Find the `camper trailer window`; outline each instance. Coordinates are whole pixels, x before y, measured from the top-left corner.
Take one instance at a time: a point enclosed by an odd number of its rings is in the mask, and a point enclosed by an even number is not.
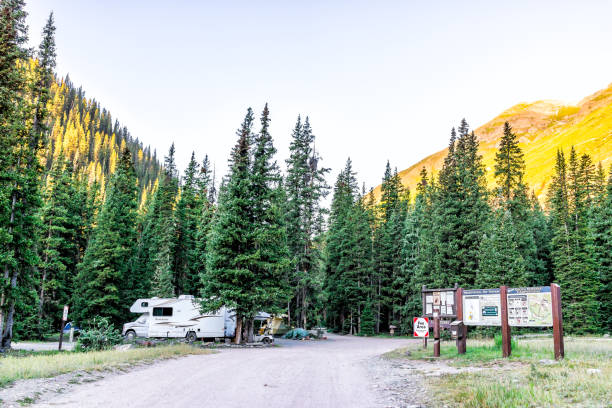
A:
[[[173,309],[169,307],[155,307],[157,308],[153,308],[153,316],[172,316],[173,314]]]
[[[148,302],[142,302],[141,305],[141,307],[148,307]]]

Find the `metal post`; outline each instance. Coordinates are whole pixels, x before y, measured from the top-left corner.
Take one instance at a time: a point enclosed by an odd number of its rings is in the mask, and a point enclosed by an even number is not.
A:
[[[69,334],[69,342],[72,343],[73,343],[74,339],[74,327],[71,327]]]
[[[457,333],[457,338],[456,342],[458,354],[465,354],[466,352],[467,326],[463,325],[459,327],[460,332]],[[455,295],[456,315],[457,315],[456,319],[463,321],[463,306],[462,304],[463,288],[457,288]]]
[[[505,359],[511,355],[511,333],[510,326],[508,320],[508,316],[507,293],[508,287],[504,285],[500,287],[501,318],[502,336],[502,354]]]
[[[556,360],[563,359],[564,357],[563,323],[562,317],[561,298],[560,286],[554,283],[550,285],[551,289],[552,312],[553,324],[554,355]]]
[[[434,357],[440,357],[440,317],[435,315],[434,320]]]

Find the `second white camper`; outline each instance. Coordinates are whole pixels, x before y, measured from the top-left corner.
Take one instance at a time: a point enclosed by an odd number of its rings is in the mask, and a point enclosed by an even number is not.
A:
[[[234,336],[236,324],[235,319],[235,313],[224,307],[213,313],[201,313],[199,303],[192,295],[182,295],[177,298],[159,299],[161,298],[138,299],[129,310],[133,313],[142,313],[135,322],[123,324],[123,335],[130,340],[136,337],[161,338],[185,338],[189,341],[194,341],[200,338],[222,338]]]

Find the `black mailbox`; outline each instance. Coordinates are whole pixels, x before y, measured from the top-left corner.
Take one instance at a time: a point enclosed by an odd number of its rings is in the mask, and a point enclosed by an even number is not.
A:
[[[462,321],[461,320],[457,320],[452,322],[450,326],[451,332],[451,336],[453,339],[457,339],[459,340],[463,339],[464,334],[464,330],[463,329],[464,325]]]

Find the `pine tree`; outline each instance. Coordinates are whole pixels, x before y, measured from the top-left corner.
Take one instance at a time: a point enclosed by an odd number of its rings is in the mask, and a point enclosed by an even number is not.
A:
[[[500,287],[500,285],[519,286],[527,286],[527,281],[525,261],[522,256],[517,245],[518,239],[517,234],[512,217],[508,210],[503,212],[498,212],[493,219],[487,232],[480,245],[479,260],[479,268],[475,283],[477,287],[488,288]]]
[[[320,206],[320,202],[327,194],[329,188],[325,181],[325,176],[330,169],[320,167],[320,157],[314,148],[315,139],[308,118],[303,122],[299,116],[292,134],[290,146],[290,155],[286,162],[287,166],[287,174],[285,183],[287,202],[286,207],[287,233],[289,250],[293,260],[293,271],[288,278],[290,286],[295,287],[293,300],[289,302],[287,313],[290,320],[294,319],[298,325],[305,327],[314,302],[318,283],[316,278],[319,274],[320,252],[316,246],[317,237],[322,232],[324,211]]]
[[[199,294],[200,280],[197,267],[199,254],[195,251],[197,240],[198,227],[207,199],[207,190],[202,190],[199,179],[199,166],[195,158],[195,153],[192,153],[190,161],[186,170],[179,200],[175,212],[177,235],[176,245],[174,255],[176,277],[177,294]]]
[[[478,153],[478,142],[473,132],[470,133],[466,120],[462,120],[457,137],[455,131],[451,131],[451,139],[448,155],[439,174],[439,182],[436,186],[432,201],[432,229],[434,236],[430,241],[430,246],[425,251],[430,253],[431,259],[425,261],[426,275],[433,276],[429,285],[436,287],[448,287],[456,283],[465,287],[473,285],[478,270],[479,248],[488,220],[490,212],[486,187],[485,172],[481,157]]]
[[[524,181],[525,164],[522,151],[518,144],[518,138],[513,132],[508,122],[505,122],[503,135],[495,159],[495,177],[497,181],[497,209],[503,213],[508,212],[512,218],[511,222],[514,238],[518,251],[524,263],[524,277],[518,277],[523,284],[548,284],[548,282],[541,282],[547,271],[541,269],[541,260],[537,258],[538,250],[533,230],[536,220],[532,219],[536,215],[532,211],[532,205],[528,196],[527,187]],[[494,225],[502,226],[505,224],[498,219],[504,215],[497,214],[498,221]]]
[[[197,282],[192,282],[193,293],[198,294],[201,292],[203,283],[201,278],[206,276],[206,252],[208,237],[209,236],[215,207],[214,207],[210,191],[212,187],[212,181],[210,175],[210,166],[208,156],[206,156],[200,168],[200,174],[198,178],[198,184],[203,203],[201,211],[196,228],[196,238],[195,247],[192,248],[190,257],[194,260],[193,270],[198,274]]]
[[[206,250],[206,268],[202,277],[203,285],[202,294],[204,310],[217,310],[224,306],[236,311],[236,331],[235,342],[241,343],[243,319],[252,315],[253,309],[252,297],[256,278],[251,263],[254,250],[249,239],[252,233],[252,220],[250,188],[251,151],[253,114],[250,107],[238,133],[238,141],[232,151],[230,161],[230,171],[220,192],[218,206],[208,238]]]
[[[252,321],[255,313],[261,310],[266,310],[279,313],[290,297],[288,282],[284,278],[290,266],[289,251],[287,245],[286,227],[284,220],[283,208],[285,197],[282,189],[280,172],[274,157],[276,152],[269,130],[270,117],[267,103],[261,115],[261,131],[253,137],[252,162],[250,176],[249,194],[251,198],[251,215],[252,229],[249,239],[255,252],[251,260],[254,277],[251,314],[246,314],[248,342],[253,341]]]
[[[160,183],[155,195],[155,210],[152,229],[154,236],[153,244],[149,250],[152,251],[149,258],[153,260],[153,273],[151,291],[151,295],[163,298],[168,298],[176,295],[176,288],[175,251],[177,243],[177,226],[174,211],[178,189],[178,174],[175,162],[175,148],[173,142],[164,161],[164,168]]]
[[[74,301],[74,314],[77,321],[86,322],[96,317],[109,317],[114,324],[119,324],[127,316],[126,301],[125,294],[131,291],[128,260],[133,256],[136,236],[135,226],[137,206],[137,181],[129,150],[125,150],[120,158],[116,171],[112,176],[104,203],[97,218],[94,229],[76,278]]]
[[[562,299],[564,311],[564,324],[569,332],[592,332],[597,325],[598,318],[597,314],[598,310],[597,295],[600,289],[593,253],[593,233],[587,222],[589,193],[588,180],[581,171],[580,160],[572,147],[567,164],[563,152],[558,151],[555,171],[548,198],[551,215],[554,274],[562,289]]]
[[[42,235],[41,248],[40,280],[38,314],[38,334],[41,338],[52,330],[59,329],[61,311],[64,305],[69,303],[73,289],[73,280],[75,275],[76,263],[79,259],[77,243],[77,235],[82,221],[75,207],[74,200],[78,198],[77,191],[74,185],[72,163],[65,162],[61,156],[55,163],[49,177],[45,198],[45,204],[42,209],[42,226],[39,233]]]
[[[38,63],[31,81],[27,81],[24,71],[28,64],[28,53],[24,47],[28,39],[23,0],[5,0],[0,5],[0,49],[2,56],[0,60],[0,83],[2,112],[0,118],[0,146],[4,151],[0,160],[2,167],[2,183],[0,197],[3,201],[0,239],[7,244],[0,260],[3,269],[2,293],[0,297],[0,348],[10,348],[16,311],[22,308],[25,292],[31,293],[37,279],[33,272],[39,261],[36,251],[36,233],[39,220],[38,212],[42,204],[40,185],[42,170],[39,160],[39,154],[46,146],[46,130],[47,105],[55,60],[53,16],[49,17],[43,33],[43,39],[38,50]]]
[[[355,233],[357,222],[358,208],[355,203],[358,189],[355,174],[352,169],[352,163],[349,157],[344,168],[339,174],[334,189],[329,222],[329,230],[326,236],[326,248],[325,257],[326,277],[325,288],[328,294],[328,299],[327,313],[331,324],[341,330],[348,328],[348,332],[352,334],[357,331],[357,320],[359,313],[359,306],[364,296],[360,273],[359,262],[354,251],[358,249],[355,239],[359,237]]]
[[[602,329],[608,333],[612,331],[612,166],[608,175],[607,185],[604,188],[599,189],[600,193],[598,203],[593,209],[593,213],[591,219],[591,226],[594,232],[594,253],[599,273],[599,279],[601,284],[598,296],[599,302],[599,313]],[[599,181],[603,187],[605,183],[601,183],[603,173],[601,170],[598,177]]]

